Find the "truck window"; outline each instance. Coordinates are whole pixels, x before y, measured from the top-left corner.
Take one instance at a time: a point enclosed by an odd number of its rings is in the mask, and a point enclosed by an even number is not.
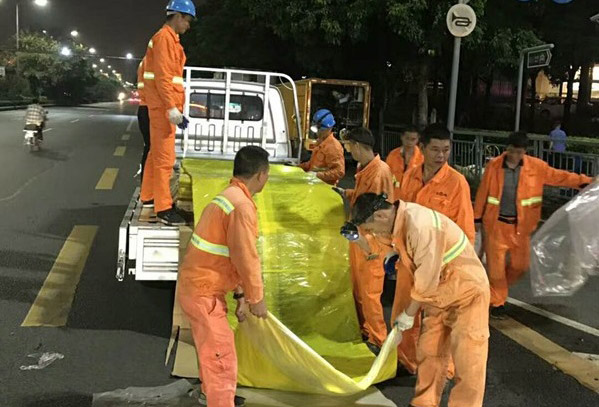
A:
[[[194,118],[209,119],[224,119],[224,110],[225,94],[203,93],[197,92],[191,94],[190,101],[190,117]],[[249,121],[261,121],[263,116],[263,103],[261,98],[257,96],[241,95],[230,95],[229,116],[230,120]]]

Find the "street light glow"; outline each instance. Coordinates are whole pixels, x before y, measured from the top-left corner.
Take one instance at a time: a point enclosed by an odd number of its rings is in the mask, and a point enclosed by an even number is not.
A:
[[[71,51],[68,47],[64,46],[61,50],[61,55],[66,56],[71,56],[72,52]]]
[[[98,67],[97,64],[93,64],[92,67],[95,69]]]
[[[72,32],[70,33],[72,37],[78,37],[79,35],[78,31],[76,30],[72,30],[74,31],[70,31]]]
[[[41,7],[45,7],[48,3],[48,1],[46,0],[35,0],[34,3],[36,5]]]
[[[96,54],[96,49],[92,47],[92,48],[89,49],[89,53],[92,54]]]
[[[107,66],[108,69],[112,69],[112,66],[110,65]]]
[[[101,58],[100,61],[101,63],[105,63],[105,59],[103,58]]]
[[[133,59],[133,55],[131,53],[127,53],[126,56],[126,58],[130,60],[131,59]]]

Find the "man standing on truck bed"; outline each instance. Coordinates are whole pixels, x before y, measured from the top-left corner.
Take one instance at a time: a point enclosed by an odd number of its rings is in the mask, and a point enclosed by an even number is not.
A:
[[[380,297],[383,291],[384,279],[383,258],[380,254],[381,247],[371,234],[364,234],[362,239],[350,245],[350,261],[353,292],[362,333],[369,347],[376,355],[387,336],[387,327],[385,321]],[[392,174],[388,165],[377,155],[373,151],[375,140],[371,132],[365,128],[355,128],[348,133],[347,138],[344,142],[353,159],[359,163],[356,175],[355,188],[346,190],[333,188],[349,202],[349,207],[353,208],[359,196],[366,193],[385,194],[393,201],[393,189]]]
[[[309,171],[316,172],[316,176],[323,181],[331,185],[335,185],[345,176],[345,162],[343,148],[341,144],[335,137],[332,130],[336,123],[333,115],[328,109],[320,109],[313,115],[311,130],[316,133],[318,138],[316,146],[309,161],[300,164],[300,167],[307,172]]]
[[[483,178],[476,195],[474,210],[478,230],[481,222],[486,232],[485,248],[491,293],[491,318],[503,319],[505,315],[504,305],[508,296],[508,286],[516,282],[529,267],[530,257],[530,237],[537,227],[541,217],[543,190],[545,185],[575,188],[582,188],[594,181],[590,177],[552,168],[546,162],[526,154],[530,142],[525,132],[516,132],[509,135],[506,152],[490,161],[486,166]],[[506,262],[506,257],[509,252],[511,261]]]
[[[171,0],[167,7],[167,21],[149,42],[144,64],[144,91],[149,111],[150,125],[150,151],[146,160],[141,192],[141,200],[147,205],[153,202],[158,220],[168,225],[182,225],[186,223],[183,217],[177,212],[172,200],[169,183],[175,161],[175,126],[181,124],[184,119],[182,112],[184,103],[183,70],[186,60],[184,50],[180,43],[179,36],[187,31],[196,15],[195,6],[191,0]]]
[[[206,206],[196,227],[179,272],[177,294],[182,308],[189,319],[198,356],[203,393],[200,401],[212,407],[229,407],[243,405],[243,399],[235,396],[237,380],[237,360],[233,333],[228,323],[225,295],[232,290],[237,303],[236,316],[241,323],[246,319],[241,306],[248,303],[250,312],[260,318],[267,318],[267,308],[265,303],[260,259],[257,250],[258,227],[257,210],[253,196],[262,191],[269,177],[268,152],[257,146],[246,146],[239,150],[234,159],[233,178],[229,186]]]

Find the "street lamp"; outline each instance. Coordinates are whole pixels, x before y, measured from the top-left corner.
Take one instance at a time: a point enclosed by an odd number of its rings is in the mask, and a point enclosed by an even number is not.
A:
[[[134,58],[133,57],[132,53],[127,53],[126,55],[126,59],[130,60]]]
[[[590,20],[591,22],[599,24],[599,14],[597,14],[591,17],[590,16]]]
[[[97,52],[95,48],[94,49],[93,47],[89,49],[89,53],[93,55],[93,54],[97,54],[95,53]]]
[[[20,0],[17,0],[16,5],[16,47],[17,53],[19,50],[19,30],[20,32],[19,23],[19,8]],[[34,0],[34,4],[40,7],[44,7],[48,4],[48,0]],[[18,63],[18,58],[17,61]]]
[[[72,30],[70,34],[71,36],[75,38],[79,36],[79,32],[76,30]]]
[[[93,64],[92,67],[95,69],[98,67],[97,64]]]
[[[67,57],[71,56],[72,52],[68,47],[64,46],[65,47],[62,47],[60,54],[66,57]]]
[[[103,63],[105,63],[105,59],[104,58],[100,58],[100,62]]]
[[[108,69],[112,69],[112,66],[110,65],[107,66]]]

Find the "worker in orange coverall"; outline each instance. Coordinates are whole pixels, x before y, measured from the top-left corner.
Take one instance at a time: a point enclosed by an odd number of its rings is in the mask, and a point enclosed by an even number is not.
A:
[[[311,131],[317,134],[317,143],[308,162],[301,163],[300,166],[306,172],[310,171],[315,172],[317,177],[326,183],[331,185],[335,185],[345,176],[345,161],[343,148],[341,144],[335,137],[333,133],[333,128],[336,124],[332,113],[326,109],[320,109],[314,114],[312,124]]]
[[[449,396],[448,407],[481,407],[484,395],[489,332],[488,317],[489,285],[485,270],[462,229],[443,214],[417,204],[398,201],[393,205],[384,195],[364,194],[357,199],[349,226],[357,232],[359,228],[391,242],[390,253],[397,253],[402,263],[412,274],[413,279],[410,285],[411,301],[407,308],[395,319],[395,324],[402,333],[412,328],[417,313],[422,307],[424,315],[417,353],[418,370],[414,397],[411,402],[412,407],[439,407],[446,381],[449,358],[452,357],[455,364],[455,383]]]
[[[510,135],[506,152],[490,161],[486,166],[483,178],[477,192],[474,209],[474,213],[478,229],[483,223],[485,234],[485,248],[488,272],[491,289],[491,317],[499,319],[505,318],[505,305],[508,295],[508,286],[516,282],[529,268],[530,254],[530,238],[541,218],[543,191],[545,185],[575,188],[582,188],[594,181],[590,177],[552,168],[546,162],[525,154],[530,142],[525,132],[515,132]],[[509,252],[511,261],[506,263],[506,256]]]
[[[418,130],[413,126],[409,126],[403,130],[401,137],[401,146],[391,151],[386,158],[386,162],[390,167],[394,177],[393,181],[395,189],[394,194],[396,198],[399,196],[399,191],[404,174],[409,170],[415,167],[422,165],[424,161],[424,157],[418,145],[420,136]]]
[[[350,245],[350,255],[351,275],[355,302],[363,337],[372,351],[377,355],[387,335],[387,330],[380,298],[383,291],[384,283],[383,257],[380,251],[380,246],[374,237],[366,234],[364,239]],[[358,164],[358,168],[355,178],[355,188],[346,190],[335,188],[348,202],[350,209],[354,206],[358,197],[363,194],[369,192],[380,194],[385,193],[392,198],[393,194],[392,174],[388,165],[377,155],[373,151],[375,140],[371,132],[364,128],[357,128],[350,131],[344,141],[346,147]]]
[[[171,0],[167,7],[167,19],[165,24],[149,41],[144,64],[144,91],[149,111],[151,147],[146,162],[144,175],[141,188],[141,200],[147,206],[153,202],[158,221],[168,225],[185,225],[185,220],[173,205],[170,188],[170,179],[175,161],[175,126],[183,123],[184,88],[183,73],[186,58],[183,48],[180,43],[179,36],[189,30],[191,22],[196,16],[195,7],[191,0]]]
[[[443,214],[452,220],[464,231],[470,243],[474,244],[475,233],[474,218],[469,185],[464,176],[449,166],[448,161],[451,149],[450,133],[445,127],[439,124],[433,124],[423,131],[421,141],[424,163],[407,171],[401,184],[399,195],[394,198],[409,202],[414,202]],[[412,374],[416,373],[417,363],[416,349],[419,335],[421,318],[419,313],[411,330],[404,332],[403,339],[398,348],[398,359],[406,369]],[[410,291],[411,273],[399,263],[397,264],[396,289],[392,316],[393,320],[410,304]],[[453,376],[453,367],[450,362],[449,377]]]
[[[247,302],[251,313],[261,318],[267,318],[267,308],[265,303],[260,259],[257,250],[258,227],[257,210],[253,196],[262,191],[269,177],[268,153],[259,146],[246,146],[239,150],[235,157],[233,175],[230,185],[206,206],[195,229],[179,272],[178,283],[178,300],[191,325],[192,333],[198,356],[202,383],[203,400],[211,407],[230,407],[240,405],[241,397],[234,404],[237,380],[237,359],[233,332],[228,323],[225,295],[232,290],[237,301],[236,316],[241,323],[245,320],[242,307]]]

